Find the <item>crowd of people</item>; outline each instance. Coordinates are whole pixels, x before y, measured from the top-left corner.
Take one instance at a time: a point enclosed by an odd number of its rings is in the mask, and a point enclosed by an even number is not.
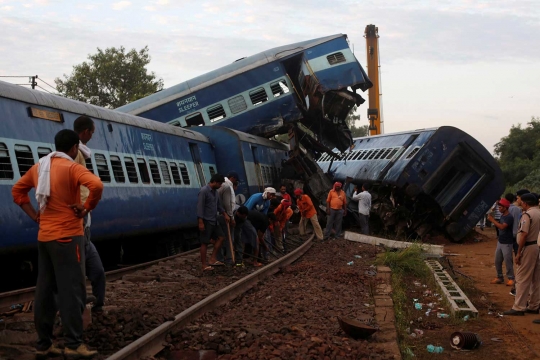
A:
[[[512,316],[523,316],[527,314],[539,314],[540,304],[540,220],[539,195],[522,188],[514,194],[510,193],[506,194],[504,198],[499,200],[487,217],[488,221],[492,222],[496,229],[498,241],[495,253],[495,266],[497,273],[497,277],[490,282],[494,284],[504,284],[503,261],[506,268],[507,286],[512,286],[511,295],[515,296],[514,304],[511,309],[502,314]],[[533,323],[540,324],[540,319],[534,319]]]
[[[83,343],[83,314],[87,303],[93,302],[92,312],[101,312],[105,301],[106,282],[103,264],[91,238],[91,212],[101,199],[103,185],[100,178],[86,168],[86,160],[91,158],[92,151],[87,145],[93,136],[95,128],[92,118],[81,116],[74,121],[74,130],[60,130],[55,137],[55,151],[42,158],[23,175],[12,188],[13,199],[32,220],[39,224],[38,239],[38,275],[35,297],[35,325],[38,337],[36,352],[37,357],[63,354],[66,358],[91,358],[98,353]],[[291,246],[287,238],[289,222],[294,213],[300,213],[299,234],[305,238],[310,223],[316,239],[322,240],[341,237],[342,220],[347,211],[347,195],[342,189],[342,183],[336,182],[328,194],[327,203],[328,220],[324,233],[319,223],[317,209],[309,195],[299,188],[293,189],[282,184],[278,192],[272,187],[265,188],[263,192],[254,194],[243,204],[236,204],[236,193],[240,178],[237,172],[231,171],[226,175],[214,174],[207,185],[201,188],[198,196],[197,211],[202,269],[205,273],[225,264],[244,266],[244,259],[248,259],[254,267],[258,267],[268,260],[269,255],[286,254]],[[359,225],[365,235],[369,233],[368,222],[371,200],[366,184],[360,190],[356,187],[349,197],[358,202]],[[66,348],[60,349],[53,341],[53,327],[58,310],[61,318]],[[29,193],[32,189],[36,189],[37,211],[31,204]],[[86,296],[86,276],[91,281],[92,295]],[[207,247],[212,242],[214,246],[211,256],[207,260]]]

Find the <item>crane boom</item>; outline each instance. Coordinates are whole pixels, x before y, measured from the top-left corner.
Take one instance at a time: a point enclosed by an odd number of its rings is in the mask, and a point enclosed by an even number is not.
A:
[[[369,98],[369,107],[367,112],[369,123],[369,133],[371,136],[381,134],[383,133],[382,121],[380,103],[380,93],[379,60],[378,37],[379,39],[378,28],[374,25],[371,24],[366,26],[364,36],[366,39],[366,43],[367,65],[368,75],[374,86],[368,90]]]

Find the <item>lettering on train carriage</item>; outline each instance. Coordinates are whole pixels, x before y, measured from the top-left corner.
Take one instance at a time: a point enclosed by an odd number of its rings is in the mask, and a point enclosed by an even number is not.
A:
[[[179,101],[176,104],[178,108],[179,113],[182,113],[189,110],[196,108],[199,104],[196,98],[196,96],[192,96]]]
[[[45,110],[31,107],[28,108],[28,113],[30,117],[38,118],[57,122],[63,123],[64,121],[62,113]]]

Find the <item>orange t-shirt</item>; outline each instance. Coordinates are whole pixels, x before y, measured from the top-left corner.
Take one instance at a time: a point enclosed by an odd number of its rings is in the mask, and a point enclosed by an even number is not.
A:
[[[91,191],[83,207],[89,211],[95,208],[101,197],[103,186],[100,179],[82,166],[66,159],[53,157],[51,161],[50,174],[50,195],[45,210],[40,216],[38,241],[51,241],[73,236],[80,236],[84,235],[83,224],[83,219],[76,217],[74,211],[68,205],[80,204],[80,186],[84,185]],[[12,189],[12,195],[15,203],[20,206],[26,203],[30,203],[28,192],[33,188],[37,187],[39,163],[32,166],[26,174],[19,179]]]
[[[274,214],[276,215],[276,218],[280,224],[280,229],[282,230],[284,229],[287,222],[289,220],[293,213],[292,209],[288,208],[284,210],[282,204],[281,204],[274,210]]]
[[[297,199],[297,205],[301,213],[301,216],[309,219],[309,218],[313,217],[316,213],[316,210],[312,202],[312,201],[308,195],[303,194],[301,198],[302,199]]]
[[[332,209],[336,210],[345,209],[346,203],[346,195],[344,191],[342,189],[338,194],[335,190],[331,189],[329,193],[327,199],[327,206],[328,206]]]

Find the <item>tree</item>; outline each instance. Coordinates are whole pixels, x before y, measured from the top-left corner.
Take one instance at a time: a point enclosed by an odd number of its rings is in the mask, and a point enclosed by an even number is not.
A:
[[[351,132],[353,138],[359,137],[363,137],[368,135],[368,125],[364,125],[356,126],[356,122],[360,122],[361,115],[355,113],[358,107],[354,106],[352,111],[349,114],[345,120]]]
[[[157,79],[154,72],[148,73],[146,67],[151,59],[148,53],[150,49],[146,46],[139,51],[133,49],[126,53],[125,47],[116,48],[114,47],[103,50],[97,47],[97,53],[88,55],[88,61],[74,66],[72,74],[68,76],[64,74],[64,79],[55,78],[56,88],[60,95],[73,99],[108,108],[116,108],[159,91],[163,89],[163,79]]]
[[[523,180],[534,170],[540,168],[540,117],[532,117],[526,127],[522,127],[521,124],[512,127],[509,134],[501,139],[495,146],[494,152],[498,161],[504,176],[506,183],[510,187]]]

